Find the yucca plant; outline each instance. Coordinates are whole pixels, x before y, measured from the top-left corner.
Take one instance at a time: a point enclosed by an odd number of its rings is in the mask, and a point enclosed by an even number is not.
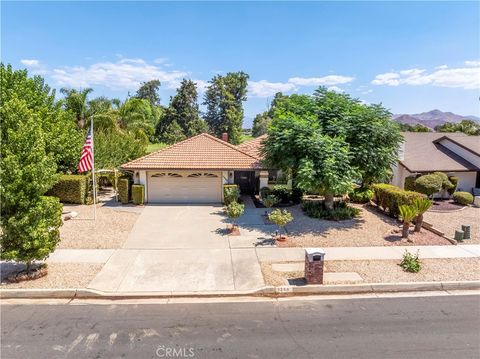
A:
[[[423,214],[431,207],[432,203],[429,199],[423,198],[417,198],[413,200],[413,204],[412,205],[415,210],[416,210],[417,214],[416,218],[415,219],[415,227],[414,231],[416,232],[420,232],[422,226],[423,220]]]
[[[409,227],[411,223],[415,218],[417,216],[417,212],[415,208],[413,206],[407,205],[401,205],[400,207],[399,205],[400,218],[403,222],[402,235],[403,238],[408,238],[409,232]]]

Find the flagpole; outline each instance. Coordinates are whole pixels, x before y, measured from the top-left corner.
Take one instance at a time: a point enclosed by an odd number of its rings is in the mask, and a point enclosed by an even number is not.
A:
[[[95,165],[94,144],[94,127],[93,114],[91,117],[91,128],[92,148],[92,170],[93,190],[93,194],[94,216],[94,220],[96,220],[96,186]]]

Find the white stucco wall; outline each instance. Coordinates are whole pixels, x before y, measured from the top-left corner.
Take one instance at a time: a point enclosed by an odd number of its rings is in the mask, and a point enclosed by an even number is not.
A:
[[[391,182],[391,184],[398,187],[403,189],[404,188],[405,178],[411,175],[412,173],[408,171],[405,167],[399,164],[393,168],[393,176]]]
[[[462,191],[471,192],[473,187],[475,187],[476,181],[476,172],[458,172],[454,173],[446,173],[450,176],[455,176],[459,178],[458,184],[457,185],[457,191]]]

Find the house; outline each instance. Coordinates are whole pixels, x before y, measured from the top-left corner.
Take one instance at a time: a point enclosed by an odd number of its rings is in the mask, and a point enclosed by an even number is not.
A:
[[[426,133],[404,132],[404,142],[400,148],[398,165],[394,167],[392,184],[404,189],[405,178],[414,175],[420,175],[438,171],[443,172],[450,176],[455,176],[459,178],[457,186],[457,191],[463,191],[472,192],[473,188],[480,188],[480,136],[469,136],[462,133],[436,133],[430,132]]]
[[[223,201],[223,184],[238,184],[242,193],[250,194],[257,193],[258,189],[268,184],[268,170],[263,165],[258,151],[254,150],[257,144],[235,146],[227,142],[226,134],[220,139],[205,133],[202,133],[161,150],[151,153],[122,165],[121,169],[133,172],[134,182],[145,186],[145,201],[152,203],[211,203]]]

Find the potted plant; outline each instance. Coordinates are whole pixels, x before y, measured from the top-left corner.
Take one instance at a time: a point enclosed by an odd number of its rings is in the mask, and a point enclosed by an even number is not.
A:
[[[417,214],[417,213],[416,209],[412,206],[408,205],[401,205],[400,207],[399,205],[400,218],[403,222],[402,234],[402,238],[406,238],[409,242],[413,242],[412,241],[408,239],[409,233],[409,227],[412,221],[416,218]]]
[[[236,223],[236,219],[240,217],[244,212],[245,205],[234,201],[227,205],[226,209],[226,213],[228,217],[232,220],[232,224],[229,229],[230,235],[240,235],[239,229],[237,224]]]
[[[281,230],[290,222],[294,219],[293,218],[292,214],[288,211],[287,210],[275,209],[268,215],[268,219],[272,222],[276,224],[279,228]],[[279,241],[284,241],[287,239],[286,236],[282,236],[277,230],[276,234],[276,238],[275,239]]]

